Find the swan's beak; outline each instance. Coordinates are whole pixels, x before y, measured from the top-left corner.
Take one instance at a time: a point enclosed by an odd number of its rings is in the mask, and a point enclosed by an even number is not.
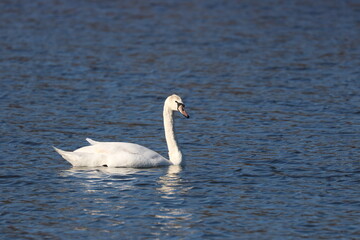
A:
[[[186,112],[183,104],[180,104],[178,108],[179,111],[184,117],[189,118],[189,116],[187,112]]]

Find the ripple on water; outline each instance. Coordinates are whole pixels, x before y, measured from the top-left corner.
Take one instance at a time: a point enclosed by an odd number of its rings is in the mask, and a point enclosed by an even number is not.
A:
[[[35,0],[19,3],[4,0],[0,4],[0,18],[2,33],[0,55],[0,140],[1,146],[0,179],[1,190],[0,199],[0,238],[8,239],[41,238],[64,239],[111,239],[152,238],[208,239],[317,238],[356,239],[359,234],[359,155],[357,149],[360,144],[359,121],[359,6],[353,1],[280,2],[275,0],[269,1],[216,2],[208,1],[185,2],[79,1],[51,1]],[[186,166],[149,169],[97,168],[72,168],[52,150],[52,146],[72,150],[84,145],[87,136],[99,141],[119,141],[136,142],[167,155],[161,116],[164,97],[175,92],[182,96],[191,115],[190,119],[175,118],[178,137],[187,161]]]

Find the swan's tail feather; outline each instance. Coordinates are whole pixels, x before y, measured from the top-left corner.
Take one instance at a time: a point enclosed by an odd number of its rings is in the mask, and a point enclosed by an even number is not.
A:
[[[89,138],[86,138],[86,141],[90,143],[92,145],[94,145],[100,142],[96,141],[95,141]]]
[[[53,147],[56,152],[57,152],[66,160],[71,164],[74,166],[78,165],[77,164],[78,157],[76,153],[70,152],[69,152],[56,148],[57,147]]]
[[[53,147],[55,150],[57,152],[74,167],[86,166],[90,167],[91,166],[95,167],[96,166],[101,166],[105,164],[106,164],[106,156],[102,154],[96,154],[84,152],[71,152],[62,150],[55,147]]]

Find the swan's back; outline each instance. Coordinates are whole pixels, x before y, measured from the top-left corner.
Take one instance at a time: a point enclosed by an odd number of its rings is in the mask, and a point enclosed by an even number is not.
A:
[[[73,152],[67,152],[57,149],[56,150],[68,161],[74,166],[97,166],[120,167],[127,167],[142,168],[171,165],[170,161],[169,161],[156,152],[138,144],[122,142],[97,142],[89,139],[88,141],[93,145],[83,147],[78,149]]]

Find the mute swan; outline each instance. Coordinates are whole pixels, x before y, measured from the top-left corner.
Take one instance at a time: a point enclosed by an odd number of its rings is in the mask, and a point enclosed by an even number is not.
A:
[[[180,165],[183,159],[182,154],[177,144],[174,132],[173,111],[178,111],[187,118],[189,118],[182,100],[179,96],[173,94],[165,100],[163,111],[163,117],[166,141],[168,147],[169,161],[156,152],[145,147],[137,144],[122,142],[98,142],[88,138],[86,139],[90,144],[90,146],[86,146],[78,149],[72,152],[64,151],[54,147],[55,150],[66,160],[74,166],[97,167],[97,166],[118,167],[124,167],[141,168],[154,167],[168,165]]]

